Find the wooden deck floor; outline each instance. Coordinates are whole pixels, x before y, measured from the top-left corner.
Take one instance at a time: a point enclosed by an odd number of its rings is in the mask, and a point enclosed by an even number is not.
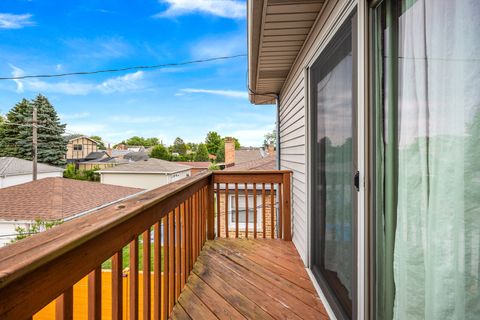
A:
[[[292,243],[279,240],[220,239],[207,242],[188,280],[187,284],[171,314],[171,319],[191,319],[195,320],[226,319],[328,319],[327,314],[307,274],[295,248]]]

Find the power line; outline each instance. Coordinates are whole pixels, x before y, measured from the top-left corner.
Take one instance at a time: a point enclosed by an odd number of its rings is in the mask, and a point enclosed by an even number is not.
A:
[[[77,75],[87,75],[105,73],[109,73],[127,71],[131,70],[154,69],[167,67],[182,66],[186,65],[203,63],[221,60],[225,60],[248,56],[245,54],[236,54],[238,55],[224,56],[205,59],[194,60],[176,63],[171,63],[154,65],[138,66],[127,67],[112,69],[107,69],[92,71],[85,71],[65,73],[53,74],[26,75],[22,76],[10,77],[0,77],[0,80],[18,80],[30,78],[49,78],[70,76]]]

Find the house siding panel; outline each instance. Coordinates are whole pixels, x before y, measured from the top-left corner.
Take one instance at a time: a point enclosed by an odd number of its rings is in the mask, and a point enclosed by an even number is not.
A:
[[[352,1],[346,0],[332,0],[326,2],[318,20],[312,29],[289,74],[280,94],[280,124],[281,168],[293,170],[292,190],[293,214],[293,241],[304,263],[308,265],[308,225],[307,178],[307,138],[306,134],[307,128],[306,105],[306,87],[305,70],[328,41],[336,24],[340,23],[338,17]]]

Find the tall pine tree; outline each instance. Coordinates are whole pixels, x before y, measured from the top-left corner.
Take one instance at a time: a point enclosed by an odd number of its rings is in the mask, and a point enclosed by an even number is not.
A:
[[[54,108],[50,103],[47,98],[42,95],[38,95],[34,100],[29,101],[25,99],[16,104],[12,110],[7,113],[7,118],[0,128],[0,156],[12,156],[28,160],[32,160],[32,121],[33,107],[37,106],[37,120],[39,126],[37,130],[38,138],[38,162],[54,165],[62,165],[66,163],[64,158],[67,148],[67,142],[62,135],[64,134],[66,125],[60,123],[60,120]]]

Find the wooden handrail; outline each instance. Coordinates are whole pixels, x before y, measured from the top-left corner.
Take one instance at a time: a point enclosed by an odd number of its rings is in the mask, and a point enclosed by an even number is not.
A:
[[[112,257],[112,316],[116,319],[122,319],[122,248],[129,245],[131,252],[130,285],[134,290],[130,293],[131,318],[138,318],[139,291],[138,264],[139,236],[146,243],[153,233],[154,265],[151,270],[154,274],[153,284],[148,277],[143,279],[144,286],[143,295],[144,316],[149,317],[150,304],[154,305],[154,319],[167,319],[206,240],[220,235],[217,229],[219,216],[218,185],[232,183],[238,187],[234,195],[244,194],[248,197],[248,190],[239,193],[239,188],[257,184],[269,187],[270,199],[262,201],[269,204],[273,213],[274,200],[273,185],[278,185],[276,191],[280,202],[277,210],[281,216],[278,221],[271,216],[271,236],[276,235],[273,231],[274,224],[280,228],[276,238],[290,240],[290,187],[291,171],[208,171],[189,177],[98,210],[16,243],[0,249],[0,319],[28,319],[58,296],[56,310],[58,318],[70,318],[72,314],[72,289],[75,283],[89,274],[89,285],[90,317],[95,318],[100,314],[101,302],[101,264]],[[149,262],[150,242],[143,247],[143,264]],[[155,298],[150,297],[150,286],[154,289]],[[238,230],[231,230],[238,235]]]

